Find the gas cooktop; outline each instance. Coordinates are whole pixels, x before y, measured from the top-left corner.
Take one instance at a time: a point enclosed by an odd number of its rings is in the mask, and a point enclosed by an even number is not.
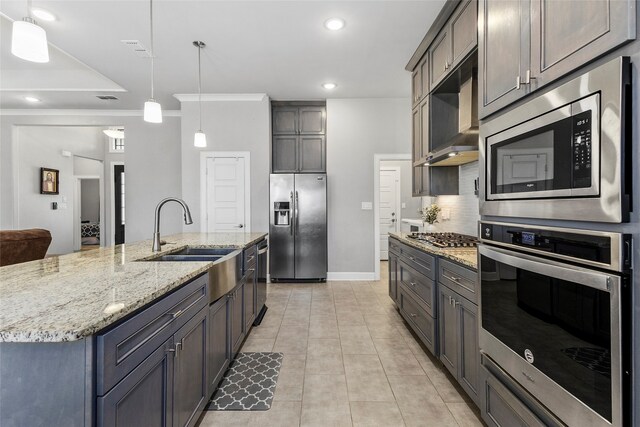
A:
[[[472,248],[476,247],[478,242],[475,237],[456,233],[449,232],[425,233],[414,232],[406,236],[419,241],[428,243],[439,248]]]

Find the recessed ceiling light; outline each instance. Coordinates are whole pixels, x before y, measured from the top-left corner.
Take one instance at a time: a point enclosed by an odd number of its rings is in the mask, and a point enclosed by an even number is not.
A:
[[[43,21],[52,22],[50,21],[55,21],[56,19],[55,15],[45,10],[38,8],[32,8],[31,11],[34,16]]]
[[[337,86],[337,84],[329,82],[322,84],[322,86],[324,89],[331,90],[336,88]]]
[[[343,19],[339,18],[331,18],[326,21],[325,21],[324,25],[328,30],[335,31],[342,29],[345,25],[345,21]]]
[[[24,99],[29,102],[32,103],[42,102],[41,101],[41,100],[35,97],[31,96],[25,96]]]

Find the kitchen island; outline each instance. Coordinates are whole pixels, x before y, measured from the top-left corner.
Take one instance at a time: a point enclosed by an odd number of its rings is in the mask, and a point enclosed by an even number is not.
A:
[[[266,237],[265,233],[186,233],[166,237],[162,252],[152,252],[150,240],[55,257],[0,268],[0,425],[7,426],[68,426],[119,425],[127,422],[126,416],[142,412],[153,425],[194,425],[200,411],[189,408],[189,395],[198,397],[196,408],[202,410],[221,368],[212,369],[208,360],[214,358],[229,364],[231,336],[236,337],[236,350],[251,326],[252,317],[245,318],[245,303],[255,303],[255,245]],[[235,248],[252,256],[243,260],[238,287],[209,307],[208,272],[213,263],[204,261],[174,262],[147,260],[188,247],[195,248]],[[222,349],[208,348],[217,333]],[[212,324],[213,315],[220,323],[239,318],[233,325]],[[183,386],[198,386],[202,389],[188,392]],[[139,398],[135,398],[136,386],[140,386]],[[198,383],[194,375],[202,374]]]

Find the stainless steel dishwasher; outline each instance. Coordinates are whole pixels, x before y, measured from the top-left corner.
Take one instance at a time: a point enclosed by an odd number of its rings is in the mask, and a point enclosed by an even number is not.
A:
[[[257,276],[257,315],[254,324],[256,326],[260,324],[267,310],[266,302],[267,296],[267,280],[268,258],[268,243],[266,239],[258,243]]]

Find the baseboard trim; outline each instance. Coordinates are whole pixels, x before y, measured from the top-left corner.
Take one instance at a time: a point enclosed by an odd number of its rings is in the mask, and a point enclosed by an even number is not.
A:
[[[327,281],[371,281],[375,280],[375,272],[327,272]]]

